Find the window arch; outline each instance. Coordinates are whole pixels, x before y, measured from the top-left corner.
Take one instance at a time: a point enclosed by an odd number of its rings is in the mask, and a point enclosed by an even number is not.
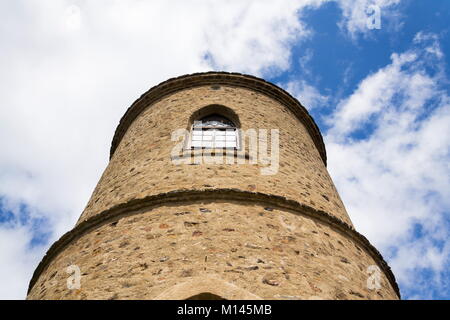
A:
[[[213,113],[196,120],[195,119],[191,129],[191,139],[190,144],[191,148],[227,148],[236,149],[239,147],[239,143],[237,126],[228,118],[217,113]]]

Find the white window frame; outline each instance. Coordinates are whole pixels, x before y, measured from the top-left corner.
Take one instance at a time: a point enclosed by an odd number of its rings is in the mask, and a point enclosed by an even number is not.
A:
[[[219,126],[204,126],[195,128],[195,122],[191,127],[188,143],[187,149],[218,149],[239,150],[240,148],[239,130],[235,127],[230,127],[226,128]],[[208,131],[212,132],[213,139],[210,140],[215,143],[210,146],[193,146],[194,136],[194,131],[200,131],[202,132],[200,141],[208,141],[203,139],[205,136],[203,132]],[[234,136],[235,145],[226,147],[227,136],[227,132],[233,132],[232,136]],[[223,140],[216,140],[215,138],[217,137],[216,132],[219,132],[224,130],[225,134],[224,137],[226,138]],[[214,144],[218,141],[225,141],[225,146],[218,147]]]

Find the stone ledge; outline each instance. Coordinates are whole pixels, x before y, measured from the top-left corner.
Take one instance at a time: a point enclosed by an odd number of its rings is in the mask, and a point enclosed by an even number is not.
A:
[[[258,160],[257,157],[252,157],[248,151],[240,149],[212,148],[197,148],[189,149],[187,148],[182,150],[179,154],[170,156],[171,161],[179,161],[184,160],[190,164],[194,163],[194,159],[205,161],[210,160],[212,164],[217,159],[222,159],[224,162],[224,164],[232,164],[239,163],[238,159],[240,159],[242,163],[240,164],[247,163],[256,164]],[[218,163],[222,165],[222,162]]]
[[[178,190],[146,197],[142,199],[135,199],[125,203],[117,205],[83,221],[65,234],[51,246],[37,267],[30,282],[27,294],[29,294],[34,285],[41,274],[50,263],[52,259],[61,252],[72,242],[101,225],[118,219],[126,215],[137,214],[139,210],[156,207],[169,203],[174,203],[200,201],[215,201],[219,200],[238,201],[245,203],[257,203],[271,206],[275,208],[287,209],[320,221],[329,225],[335,228],[363,247],[378,264],[383,271],[399,298],[401,298],[400,292],[394,275],[379,251],[370,243],[368,239],[358,232],[350,225],[324,211],[317,210],[299,202],[283,197],[257,192],[244,191],[237,189],[212,189],[210,190]]]
[[[196,73],[173,78],[167,80],[151,88],[133,103],[128,109],[120,121],[113,138],[110,153],[110,160],[121,140],[131,124],[149,105],[153,104],[164,97],[175,92],[186,89],[200,86],[211,85],[225,85],[250,89],[264,94],[288,107],[305,126],[318,150],[323,161],[326,167],[327,163],[326,151],[322,136],[317,125],[304,106],[295,98],[286,91],[271,83],[262,79],[253,76],[237,73],[219,72],[215,72]]]

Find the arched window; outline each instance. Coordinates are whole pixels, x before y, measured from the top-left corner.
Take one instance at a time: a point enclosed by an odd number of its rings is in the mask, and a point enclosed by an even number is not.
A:
[[[212,114],[195,121],[192,127],[191,144],[191,148],[229,148],[238,149],[238,136],[237,129],[234,123],[228,119],[218,114]]]

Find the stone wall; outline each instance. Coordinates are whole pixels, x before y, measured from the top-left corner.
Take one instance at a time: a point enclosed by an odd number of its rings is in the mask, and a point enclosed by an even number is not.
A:
[[[163,98],[143,111],[131,125],[121,141],[112,158],[79,221],[80,222],[113,206],[131,200],[179,189],[198,190],[214,188],[230,188],[274,194],[298,201],[320,210],[324,210],[350,224],[350,220],[322,159],[305,127],[292,113],[287,107],[265,95],[245,88],[221,86],[218,91],[208,86],[203,86],[180,91]],[[181,128],[187,128],[190,116],[196,111],[211,104],[223,105],[233,110],[239,118],[243,130],[253,129],[280,129],[280,155],[279,172],[275,175],[261,175],[261,165],[250,164],[232,165],[174,165],[171,161],[170,155],[175,143],[171,139],[172,131]]]
[[[368,277],[367,268],[371,265],[380,265],[366,245],[331,225],[296,211],[238,201],[215,200],[158,206],[152,209],[141,209],[100,225],[74,240],[52,260],[48,267],[41,275],[29,294],[28,299],[153,299],[159,296],[185,298],[193,294],[192,284],[199,283],[199,291],[206,290],[201,281],[213,278],[209,291],[230,287],[236,287],[237,298],[292,299],[396,299],[397,295],[390,282],[382,272],[380,290],[369,290],[366,285]],[[82,274],[80,290],[68,290],[66,284],[67,278],[66,267],[74,264],[79,266]],[[170,292],[174,286],[180,287],[176,292]],[[225,294],[226,290],[217,295]]]
[[[393,274],[377,250],[355,230],[326,168],[326,156],[321,135],[312,119],[301,105],[285,91],[260,79],[248,76],[224,73],[205,73],[170,80],[152,89],[135,102],[122,119],[113,140],[110,161],[75,227],[52,246],[35,271],[29,287],[29,299],[183,299],[204,294],[232,299],[398,299],[399,293]],[[171,139],[174,130],[188,128],[193,114],[210,105],[226,106],[237,119],[241,129],[279,129],[280,155],[278,172],[273,175],[262,175],[262,163],[226,164],[174,164],[171,155],[176,142]],[[77,265],[82,272],[81,289],[68,290],[66,267]],[[374,290],[367,289],[368,269],[377,265],[381,273],[381,288]]]

